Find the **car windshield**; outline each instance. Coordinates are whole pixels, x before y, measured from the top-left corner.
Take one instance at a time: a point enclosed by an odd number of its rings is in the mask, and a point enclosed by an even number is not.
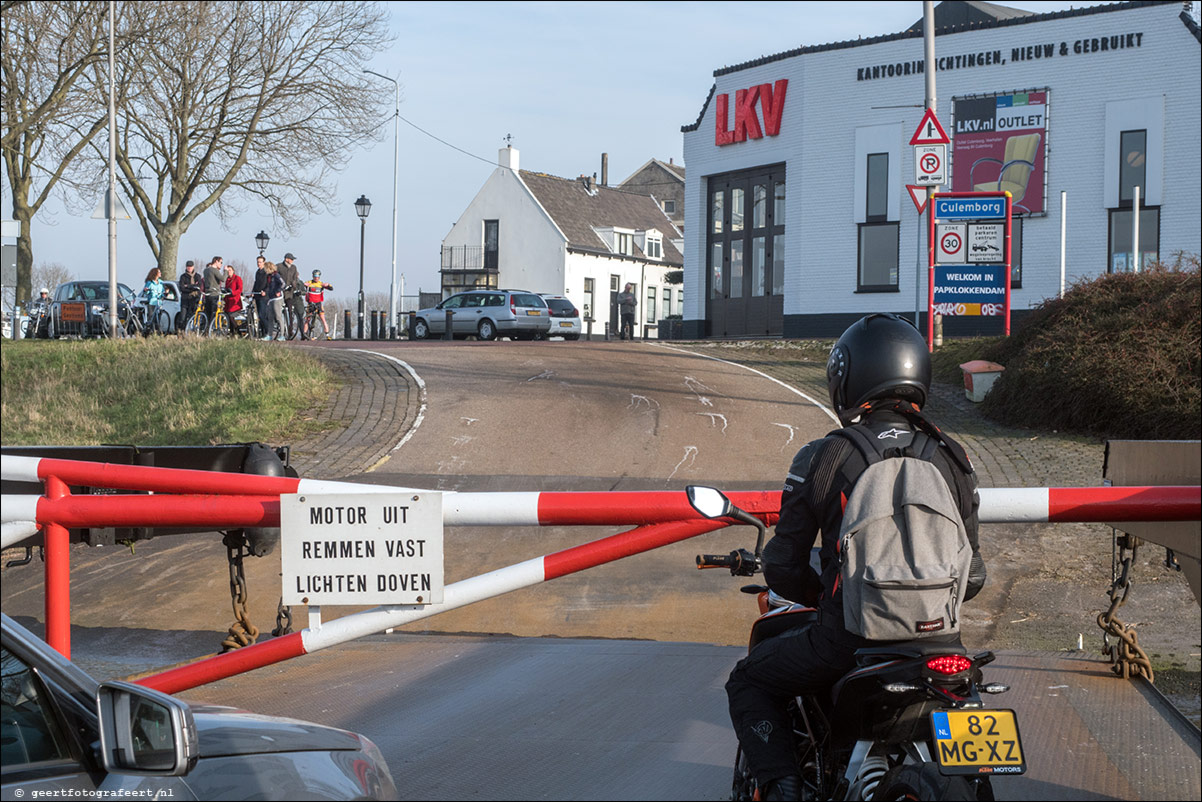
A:
[[[547,299],[547,304],[553,312],[571,314],[574,310],[574,305],[566,299]]]
[[[108,301],[109,286],[107,282],[100,283],[78,284],[70,294],[70,300],[89,300]],[[126,298],[133,297],[135,293],[126,285],[119,283],[118,288],[119,295]]]
[[[546,303],[541,297],[531,293],[512,293],[512,302],[515,306],[544,308],[548,307]]]

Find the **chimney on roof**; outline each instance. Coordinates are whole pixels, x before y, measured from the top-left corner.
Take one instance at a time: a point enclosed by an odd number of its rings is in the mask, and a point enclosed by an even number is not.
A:
[[[516,172],[519,170],[519,153],[518,149],[507,146],[498,150],[498,165],[503,168],[508,168]]]
[[[608,154],[604,152],[601,155],[601,186],[608,186]]]

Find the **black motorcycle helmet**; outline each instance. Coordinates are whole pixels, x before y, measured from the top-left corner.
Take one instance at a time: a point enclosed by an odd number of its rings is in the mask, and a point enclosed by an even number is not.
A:
[[[831,402],[841,419],[867,402],[885,398],[907,400],[921,408],[926,402],[931,380],[931,363],[926,341],[910,322],[894,314],[877,313],[865,316],[847,328],[832,349],[827,366],[827,379]]]

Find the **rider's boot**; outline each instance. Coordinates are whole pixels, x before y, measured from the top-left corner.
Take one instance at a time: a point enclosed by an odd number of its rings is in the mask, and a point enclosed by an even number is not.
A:
[[[769,783],[762,797],[765,801],[788,800],[800,800],[802,783],[800,776],[795,775],[785,776]]]

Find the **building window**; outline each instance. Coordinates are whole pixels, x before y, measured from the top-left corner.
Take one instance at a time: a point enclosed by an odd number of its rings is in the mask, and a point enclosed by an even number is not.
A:
[[[647,291],[646,318],[646,323],[651,324],[657,321],[656,303],[657,295],[657,288],[653,286],[648,286]]]
[[[1133,202],[1135,186],[1141,188],[1141,204],[1146,202],[1147,196],[1146,167],[1147,130],[1133,130],[1120,133],[1119,193],[1119,208],[1130,208]]]
[[[752,288],[752,295],[758,297],[767,294],[767,288],[765,284],[766,270],[766,237],[759,236],[752,239],[752,256],[751,265],[752,275],[751,280]]]
[[[499,269],[499,220],[486,220],[483,222],[484,228],[483,234],[484,246],[484,253],[483,268],[487,271],[495,271]]]
[[[615,252],[622,255],[632,256],[634,252],[633,249],[633,235],[629,233],[615,231]]]
[[[676,213],[676,200],[664,200],[662,204],[663,211],[667,214],[671,215]]]
[[[859,225],[859,248],[858,292],[889,292],[898,290],[899,222],[888,222],[889,178],[889,153],[873,153],[867,155],[865,222]]]
[[[711,299],[752,299],[783,295],[785,185],[783,164],[709,178],[710,230],[708,236],[708,265],[710,284],[707,296]]]
[[[592,278],[584,278],[583,318],[590,321],[594,319],[593,312],[595,308],[595,280]]]
[[[1136,269],[1138,252],[1138,268],[1143,269],[1158,260],[1160,207],[1146,207],[1145,202],[1148,196],[1147,183],[1147,129],[1123,130],[1119,133],[1118,195],[1118,208],[1111,210],[1109,215],[1108,260],[1108,272],[1124,272]],[[1138,249],[1133,247],[1133,210],[1136,186],[1140,188],[1139,235]]]
[[[666,286],[663,290],[663,299],[662,311],[665,316],[671,315],[671,300],[672,290]]]
[[[1132,246],[1133,233],[1133,212],[1131,208],[1111,210],[1109,226],[1109,249],[1108,272],[1112,273],[1133,271],[1135,267],[1135,259]],[[1139,239],[1140,269],[1145,269],[1159,259],[1159,233],[1160,207],[1147,208],[1141,207],[1139,220],[1140,224]]]
[[[773,236],[772,294],[776,296],[784,296],[784,268],[785,250],[784,235],[778,234]],[[779,186],[783,187],[783,183]]]
[[[864,223],[859,226],[859,263],[858,292],[894,292],[898,290],[898,269],[899,223]]]
[[[888,215],[888,153],[868,154],[867,172],[866,217],[866,222],[881,222],[886,220]]]
[[[645,250],[647,258],[656,259],[662,259],[662,240],[658,232],[648,232],[645,241],[646,246]]]

